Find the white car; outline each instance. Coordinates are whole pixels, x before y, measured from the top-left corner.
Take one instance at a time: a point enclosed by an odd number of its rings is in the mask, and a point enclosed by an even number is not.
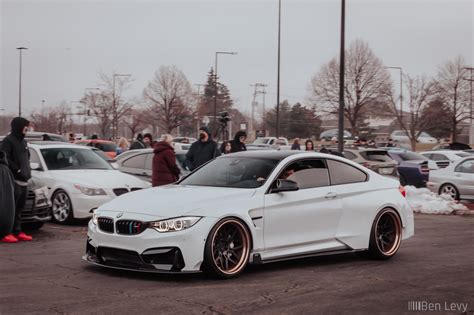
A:
[[[395,255],[398,250],[402,240],[414,236],[414,224],[413,213],[406,200],[398,181],[384,177],[344,158],[318,153],[302,153],[298,151],[254,151],[236,153],[222,156],[196,170],[178,183],[135,192],[119,197],[97,209],[88,227],[86,252],[82,259],[105,267],[153,272],[198,272],[203,270],[223,278],[235,277],[242,272],[248,263],[257,264],[308,256],[363,251],[378,259],[387,259]]]
[[[399,143],[410,143],[410,139],[405,131],[401,130],[396,130],[391,133],[390,138],[394,141],[398,142]],[[418,143],[427,144],[434,144],[439,143],[437,139],[431,136],[426,132],[421,132],[417,140]]]
[[[447,167],[436,171],[430,172],[429,179],[427,186],[431,191],[437,194],[446,194],[456,200],[474,200],[474,155],[470,157],[464,158],[452,163]]]
[[[444,168],[450,165],[450,164],[460,160],[466,157],[471,157],[474,155],[473,154],[462,151],[448,150],[436,150],[434,151],[429,151],[421,152],[420,154],[431,160],[435,161],[439,168]]]
[[[88,147],[65,143],[57,144],[37,144],[29,144],[30,158],[32,169],[32,175],[45,183],[48,188],[48,196],[52,203],[52,219],[59,223],[68,223],[74,219],[78,219],[91,217],[94,209],[122,194],[132,191],[150,187],[148,183],[128,174],[121,173],[100,157]]]

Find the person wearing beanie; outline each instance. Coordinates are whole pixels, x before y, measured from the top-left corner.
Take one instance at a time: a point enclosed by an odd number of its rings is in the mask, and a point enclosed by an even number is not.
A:
[[[146,133],[143,137],[143,142],[147,149],[148,148],[153,147],[154,144],[152,135],[150,133]]]
[[[188,168],[192,171],[200,166],[205,163],[221,155],[221,153],[216,142],[212,140],[211,132],[207,126],[202,126],[199,130],[199,140],[193,143],[190,148],[186,155],[185,163]]]
[[[30,156],[25,136],[28,130],[29,125],[29,121],[21,117],[15,117],[11,123],[11,133],[5,137],[2,143],[0,150],[5,152],[9,168],[13,176],[14,180],[15,215],[12,233],[4,237],[1,241],[3,242],[14,243],[20,241],[31,241],[32,237],[22,232],[21,223],[21,212],[26,202],[28,181],[31,177],[30,161],[29,160]]]
[[[141,133],[139,133],[136,138],[136,142],[135,140],[130,147],[130,150],[142,149],[146,148],[146,146],[143,142],[143,137]]]
[[[233,140],[230,141],[231,147],[231,152],[233,153],[235,152],[246,151],[245,141],[247,137],[247,135],[245,131],[239,130],[241,131],[236,132],[236,133]]]

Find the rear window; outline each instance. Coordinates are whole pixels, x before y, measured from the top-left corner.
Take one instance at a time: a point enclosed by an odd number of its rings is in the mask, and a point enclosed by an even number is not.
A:
[[[369,161],[386,162],[391,162],[392,160],[388,154],[388,152],[386,151],[363,151],[359,153],[363,158]]]
[[[415,160],[427,160],[427,157],[424,156],[420,154],[413,152],[402,152],[404,153],[399,153],[400,158],[404,161]]]
[[[461,152],[456,153],[457,156],[462,157],[472,157],[473,155],[469,153]]]

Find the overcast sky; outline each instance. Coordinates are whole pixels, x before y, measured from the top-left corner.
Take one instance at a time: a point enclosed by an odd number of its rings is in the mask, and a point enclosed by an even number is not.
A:
[[[223,83],[227,84],[239,108],[245,111],[250,109],[253,90],[249,85],[258,82],[268,84],[267,106],[274,105],[276,100],[278,0],[255,1],[223,0],[215,1],[76,1],[72,0],[50,1],[1,0],[1,73],[0,107],[11,113],[18,112],[18,72],[19,59],[16,47],[25,46],[30,48],[23,53],[23,108],[27,115],[32,109],[41,109],[41,100],[45,100],[47,105],[56,105],[63,100],[75,101],[83,97],[84,89],[98,86],[98,73],[132,73],[134,81],[127,96],[139,96],[159,65],[176,65],[184,72],[192,84],[204,83],[210,67],[214,65],[215,51],[237,51],[237,56],[219,56],[218,73]],[[473,32],[474,0],[429,1],[425,0],[346,0],[346,45],[356,38],[364,39],[387,66],[401,66],[406,73],[434,75],[439,64],[460,55],[464,57],[468,65],[474,66],[473,57],[474,45]],[[339,46],[340,1],[294,0],[282,0],[281,100],[287,99],[291,102],[304,101],[311,76],[325,63],[338,54]],[[393,72],[393,78],[397,79],[398,72]]]

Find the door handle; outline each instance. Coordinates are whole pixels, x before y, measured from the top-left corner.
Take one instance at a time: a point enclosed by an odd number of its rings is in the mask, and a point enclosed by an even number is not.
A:
[[[325,198],[329,199],[333,199],[337,197],[337,194],[334,192],[330,192],[326,194],[325,197]]]
[[[456,177],[461,177],[461,174],[455,174]]]

